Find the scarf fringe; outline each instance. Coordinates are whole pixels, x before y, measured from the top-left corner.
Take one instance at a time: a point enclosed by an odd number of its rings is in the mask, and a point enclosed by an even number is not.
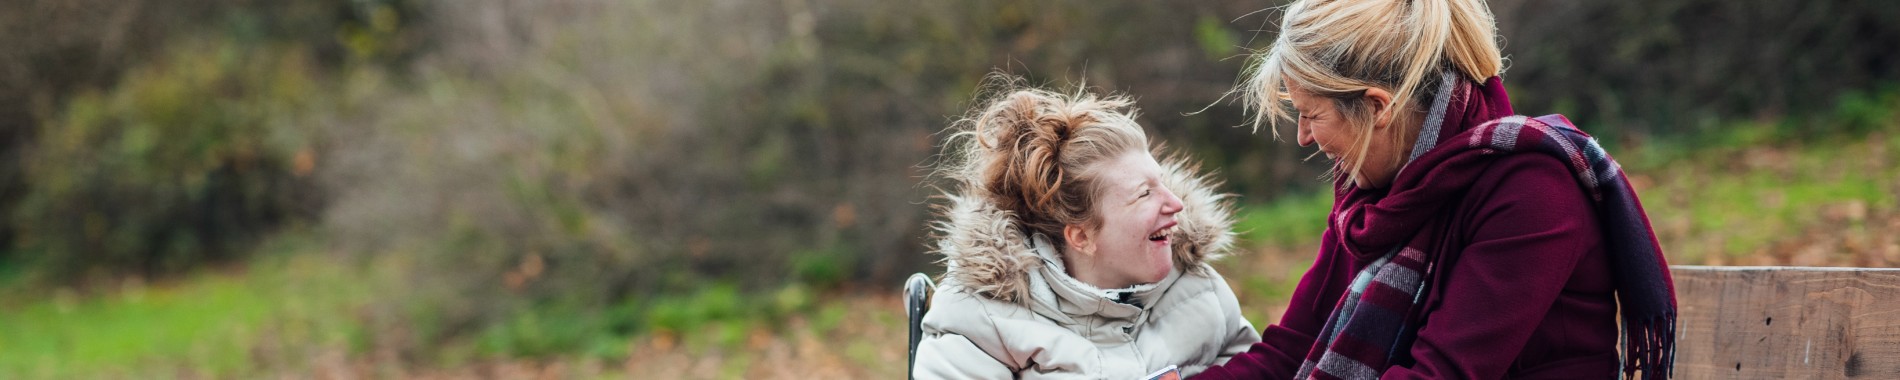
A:
[[[1647,317],[1639,320],[1625,317],[1624,356],[1623,377],[1635,379],[1635,373],[1640,370],[1642,374],[1640,379],[1648,380],[1672,378],[1675,353],[1676,323],[1677,314],[1669,313],[1664,315]]]

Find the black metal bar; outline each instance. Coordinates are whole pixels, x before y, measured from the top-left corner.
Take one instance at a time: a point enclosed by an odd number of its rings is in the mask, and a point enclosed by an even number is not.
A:
[[[921,321],[924,314],[928,309],[928,303],[929,295],[934,285],[927,275],[920,273],[915,273],[908,278],[904,287],[906,310],[908,321],[908,333],[907,378],[914,379],[914,368],[917,349],[921,336]]]

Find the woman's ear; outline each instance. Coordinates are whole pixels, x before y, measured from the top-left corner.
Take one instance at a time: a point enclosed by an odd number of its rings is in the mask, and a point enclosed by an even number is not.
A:
[[[1381,129],[1391,125],[1393,120],[1397,113],[1395,112],[1389,112],[1392,105],[1393,94],[1383,89],[1376,87],[1372,87],[1365,90],[1363,95],[1368,103],[1373,109],[1375,117],[1373,129]]]
[[[1085,228],[1075,225],[1066,225],[1063,230],[1064,239],[1072,252],[1080,253],[1089,256],[1094,256],[1097,247],[1093,244],[1091,233]]]

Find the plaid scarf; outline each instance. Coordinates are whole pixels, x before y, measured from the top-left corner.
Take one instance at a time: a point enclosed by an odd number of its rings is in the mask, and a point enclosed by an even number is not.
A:
[[[1606,251],[1611,257],[1624,334],[1623,371],[1626,377],[1641,369],[1644,379],[1668,378],[1673,366],[1676,308],[1673,284],[1662,252],[1638,199],[1618,165],[1595,141],[1559,114],[1541,117],[1507,116],[1446,137],[1440,131],[1450,98],[1485,97],[1454,74],[1446,73],[1411,160],[1395,179],[1388,195],[1369,204],[1351,204],[1337,213],[1334,228],[1359,247],[1394,247],[1360,271],[1331,314],[1295,378],[1373,379],[1397,360],[1407,357],[1417,329],[1414,317],[1432,276],[1434,254],[1415,247],[1433,247],[1440,231],[1419,231],[1440,207],[1464,192],[1495,156],[1521,153],[1548,154],[1564,162],[1591,200],[1601,222]],[[1484,88],[1502,95],[1501,84],[1493,77]]]
[[[1338,305],[1331,311],[1313,350],[1309,352],[1295,379],[1376,379],[1395,357],[1408,347],[1415,330],[1407,317],[1419,301],[1429,264],[1422,250],[1404,248],[1381,257],[1359,272]]]

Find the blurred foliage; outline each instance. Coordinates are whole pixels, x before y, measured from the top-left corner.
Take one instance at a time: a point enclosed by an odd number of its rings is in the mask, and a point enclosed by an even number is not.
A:
[[[416,2],[397,0],[303,0],[260,2],[244,0],[126,1],[76,0],[27,0],[0,3],[0,45],[9,47],[0,53],[0,213],[9,219],[0,228],[1,265],[27,252],[36,261],[48,261],[62,282],[78,279],[63,276],[91,268],[111,275],[127,270],[146,275],[170,272],[213,259],[243,255],[231,242],[252,240],[272,223],[251,223],[310,213],[268,198],[308,198],[314,188],[275,195],[258,172],[281,169],[281,141],[258,141],[281,127],[260,125],[281,120],[321,90],[309,83],[321,69],[351,62],[398,64],[420,52],[420,34],[385,27],[416,11]],[[342,38],[376,43],[366,58],[344,48]],[[88,204],[98,207],[132,204],[125,210],[80,210]]]
[[[1626,140],[1655,135],[1681,135],[1718,128],[1736,119],[1772,119],[1814,111],[1827,112],[1842,93],[1870,90],[1869,86],[1900,81],[1900,36],[1900,3],[1881,0],[1843,0],[1799,2],[1764,0],[1732,1],[1698,0],[1581,2],[1556,0],[1492,1],[1510,64],[1505,76],[1520,114],[1565,113],[1609,139]]]
[[[1139,120],[1158,139],[1207,163],[1249,204],[1241,229],[1259,246],[1295,250],[1317,237],[1326,203],[1319,161],[1302,161],[1308,151],[1249,129],[1238,105],[1220,96],[1232,87],[1249,51],[1270,42],[1277,2],[1001,1],[903,3],[868,0],[553,1],[195,0],[172,3],[68,0],[0,4],[0,23],[23,26],[0,34],[0,96],[0,246],[0,264],[27,257],[57,281],[88,273],[159,275],[246,256],[256,242],[287,230],[380,267],[362,280],[384,289],[358,319],[369,326],[354,340],[403,360],[457,360],[583,352],[606,358],[629,354],[617,342],[638,334],[676,335],[688,344],[723,348],[807,314],[816,330],[836,329],[854,311],[817,303],[828,294],[886,286],[912,271],[933,271],[923,237],[933,183],[925,178],[947,123],[967,111],[982,76],[997,69],[1056,87],[1134,94],[1143,110]],[[1896,81],[1894,3],[1852,0],[1796,5],[1757,1],[1578,2],[1503,0],[1493,2],[1511,61],[1507,82],[1522,113],[1566,112],[1617,147],[1643,146],[1641,162],[1684,162],[1712,148],[1890,131],[1895,92],[1868,87]],[[1866,198],[1890,177],[1814,174],[1815,188],[1790,188],[1788,201],[1757,210],[1798,225],[1800,210]],[[1253,297],[1280,297],[1293,274],[1240,280]],[[1768,176],[1668,189],[1688,194],[1770,186]],[[1694,219],[1683,235],[1734,228],[1734,216],[1664,213]],[[1710,246],[1746,250],[1774,244],[1737,237]],[[1717,198],[1743,202],[1766,193],[1740,192]],[[1837,178],[1850,178],[1851,191],[1830,190]],[[868,346],[852,344],[842,350],[863,358]],[[0,265],[0,283],[20,270]]]
[[[1246,9],[1202,5],[1165,12],[1162,4],[1015,3],[1002,1],[926,5],[857,1],[815,3],[465,2],[420,24],[450,38],[406,76],[367,70],[339,80],[336,119],[320,176],[331,193],[322,224],[350,251],[417,256],[388,309],[417,309],[411,300],[430,300],[419,312],[390,313],[392,323],[414,327],[416,350],[481,335],[489,352],[530,353],[590,345],[559,337],[573,335],[528,327],[559,314],[607,313],[639,299],[635,325],[644,330],[736,338],[755,321],[699,326],[682,320],[776,321],[808,304],[812,294],[897,277],[928,265],[922,242],[928,184],[921,185],[939,130],[964,110],[981,76],[1000,66],[1050,82],[1071,81],[1141,94],[1151,130],[1170,136],[1200,136],[1239,148],[1251,144],[1236,108],[1184,116],[1217,101],[1241,63],[1196,48],[1233,43],[1242,34],[1217,21]],[[1073,22],[1124,14],[1166,15],[1154,28],[1174,42],[1149,46],[1115,42],[1148,36],[1114,24]],[[1288,150],[1234,149],[1219,157],[1265,163]],[[683,306],[672,295],[701,293],[710,284],[731,284]],[[744,298],[735,317],[708,305]],[[1279,188],[1255,177],[1252,188],[1265,193]]]
[[[63,279],[95,271],[110,275],[127,270],[150,277],[244,255],[251,243],[280,223],[314,213],[315,206],[308,179],[314,158],[300,131],[286,127],[279,116],[305,106],[314,90],[308,57],[299,50],[264,50],[265,54],[243,54],[227,45],[195,44],[172,50],[171,55],[127,73],[127,78],[110,93],[83,93],[70,102],[61,118],[44,123],[22,165],[28,188],[10,222],[25,260],[41,265],[48,275]]]

